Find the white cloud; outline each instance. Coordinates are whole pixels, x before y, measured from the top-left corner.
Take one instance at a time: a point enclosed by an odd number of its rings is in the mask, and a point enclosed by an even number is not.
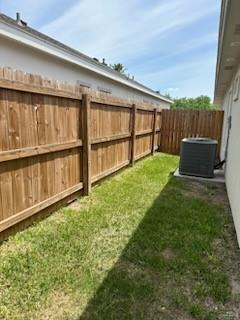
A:
[[[0,0],[0,11],[14,18],[15,18],[16,12],[20,12],[22,19],[26,21],[30,26],[37,27],[41,26],[47,22],[51,20],[58,15],[62,15],[65,10],[69,8],[74,3],[80,0],[20,0],[22,1],[16,0],[7,1],[5,0]]]
[[[203,36],[192,39],[192,37],[186,40],[180,39],[176,39],[174,43],[167,46],[163,48],[155,48],[155,55],[151,58],[146,61],[141,61],[137,64],[138,74],[141,74],[147,72],[149,73],[149,69],[156,64],[160,66],[166,64],[169,60],[174,61],[180,56],[186,59],[192,53],[197,60],[201,61],[201,57],[195,53],[195,51],[199,52],[204,51],[206,46],[216,47],[217,45],[218,34],[215,32],[213,32],[208,34],[204,34]],[[180,66],[183,63],[179,63]]]
[[[160,0],[156,1],[136,0],[123,1],[119,0],[40,0],[14,0],[8,1],[0,0],[0,11],[9,12],[21,11],[23,19],[27,20],[32,26],[41,25],[41,31],[89,55],[100,58],[105,57],[108,63],[121,62],[129,68],[129,72],[134,73],[136,79],[156,89],[167,88],[168,92],[181,95],[188,90],[194,92],[203,90],[207,91],[212,89],[216,54],[212,51],[205,54],[205,47],[216,47],[217,35],[217,27],[212,27],[206,31],[201,31],[202,27],[206,21],[216,20],[220,5],[219,0]]]
[[[200,94],[206,94],[212,97],[213,93],[213,89],[215,72],[215,55],[211,53],[211,55],[200,52],[199,56],[192,57],[192,59],[176,65],[166,67],[151,73],[146,73],[139,75],[140,81],[144,82],[148,85],[154,83],[156,87],[155,88],[156,90],[160,90],[160,92],[167,92],[175,96],[196,96]],[[178,88],[178,90],[173,91],[169,92],[166,88],[166,84],[170,84],[169,88]]]
[[[23,19],[23,20],[27,20],[28,24],[34,24],[38,18],[40,18],[45,11],[48,5],[49,1],[45,0],[37,1],[39,0],[28,0],[20,1],[16,0],[6,1],[0,0],[0,11],[1,11],[12,16],[12,18],[15,18],[15,14],[16,12],[20,12]],[[58,1],[54,0],[54,3]]]
[[[163,92],[170,93],[179,91],[179,88],[167,88],[163,89]]]
[[[139,54],[152,50],[153,42],[161,47],[163,39],[168,37],[169,34],[196,22],[205,17],[210,15],[218,9],[216,1],[198,0],[199,1],[182,0],[160,1],[156,4],[147,6],[145,2],[134,0],[129,1],[111,0],[82,0],[57,19],[42,27],[42,31],[65,42],[86,53],[91,56],[104,57],[109,58],[110,62],[126,60],[126,56],[133,57]]]

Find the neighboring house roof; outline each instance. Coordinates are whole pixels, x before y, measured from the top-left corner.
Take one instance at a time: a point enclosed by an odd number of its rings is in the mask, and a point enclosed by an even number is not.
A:
[[[219,32],[218,53],[216,72],[215,87],[215,103],[221,104],[228,88],[236,72],[237,67],[239,63],[240,57],[240,23],[239,19],[240,15],[240,0],[222,0],[222,6],[221,11]]]
[[[64,60],[78,65],[84,68],[94,72],[110,79],[118,82],[154,97],[158,99],[169,103],[173,103],[173,101],[159,94],[153,90],[134,80],[130,79],[125,75],[122,74],[84,54],[63,44],[60,42],[51,38],[44,34],[37,31],[29,26],[23,25],[18,24],[17,21],[5,15],[0,13],[0,35],[9,38],[13,39],[24,44],[58,57]],[[12,29],[14,29],[14,33],[13,34]]]

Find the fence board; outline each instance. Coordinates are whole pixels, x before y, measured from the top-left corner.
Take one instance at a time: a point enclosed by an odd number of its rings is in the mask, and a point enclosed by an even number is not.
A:
[[[151,153],[154,154],[155,148],[156,131],[157,113],[157,109],[154,109],[153,118],[153,127],[152,142],[152,146]]]
[[[172,154],[179,155],[181,146],[181,139],[189,137],[205,137],[214,139],[218,141],[218,156],[220,152],[223,120],[224,111],[192,110],[162,110],[162,123],[161,142],[160,151]]]
[[[91,191],[91,138],[91,131],[90,127],[91,119],[91,103],[90,96],[86,94],[83,95],[82,104],[82,117],[83,139],[83,164],[84,168],[83,173],[83,179],[84,195],[89,195]]]
[[[216,139],[220,139],[223,117],[223,112],[181,111],[156,110],[153,105],[147,105],[125,99],[121,99],[82,89],[78,86],[47,79],[43,77],[12,70],[8,68],[0,69],[0,232],[70,196],[81,190],[86,194],[90,194],[91,184],[96,182],[137,160],[152,153],[157,149],[169,153],[178,154],[180,149],[180,141],[184,136],[211,135]]]
[[[133,165],[135,160],[135,156],[136,142],[136,111],[137,113],[136,105],[134,104],[132,109],[131,120],[131,142],[130,159],[131,165]]]

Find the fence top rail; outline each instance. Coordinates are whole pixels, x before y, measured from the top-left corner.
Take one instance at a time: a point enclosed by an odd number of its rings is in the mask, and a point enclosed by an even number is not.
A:
[[[3,79],[1,77],[0,82],[0,88],[9,89],[24,92],[40,94],[44,95],[60,97],[78,100],[82,100],[82,93],[76,93],[65,91],[55,88],[47,87],[28,83],[24,83],[19,81]]]
[[[220,109],[200,109],[188,108],[190,109],[182,108],[179,108],[175,109],[162,109],[161,111],[165,112],[169,112],[173,113],[175,112],[182,113],[186,112],[186,113],[190,111],[192,112],[199,113],[224,113],[224,111]]]
[[[97,96],[99,95],[96,93],[91,93],[91,102],[99,104],[101,104],[115,106],[126,108],[127,108],[131,109],[133,104],[125,100],[115,97],[110,96],[106,97]]]
[[[141,102],[131,102],[127,99],[124,99],[116,97],[111,96],[105,97],[98,96],[98,93],[92,93],[91,96],[91,102],[101,104],[113,106],[116,106],[130,109],[134,107],[132,106],[135,105],[137,110],[153,112],[156,108],[157,109],[157,113],[161,113],[161,109],[156,106],[150,106],[146,104],[142,104]]]
[[[8,67],[3,67],[5,68],[0,68],[0,88],[33,93],[67,98],[72,99],[82,100],[82,94],[89,94],[91,97],[91,101],[101,104],[123,107],[131,109],[134,103],[138,109],[139,110],[153,111],[156,107],[161,112],[161,107],[156,104],[143,102],[136,100],[127,98],[123,98],[114,96],[109,96],[108,94],[96,91],[88,88],[84,88],[77,84],[73,84],[62,81],[54,80],[48,78],[40,75],[36,75],[13,69]]]

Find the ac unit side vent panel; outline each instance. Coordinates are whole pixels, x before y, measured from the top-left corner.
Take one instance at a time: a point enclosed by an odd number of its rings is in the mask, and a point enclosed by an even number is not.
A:
[[[212,178],[214,177],[214,168],[216,157],[217,141],[211,139],[203,138],[187,138],[182,140],[181,149],[179,170],[180,174],[187,175],[197,176],[201,177]]]

